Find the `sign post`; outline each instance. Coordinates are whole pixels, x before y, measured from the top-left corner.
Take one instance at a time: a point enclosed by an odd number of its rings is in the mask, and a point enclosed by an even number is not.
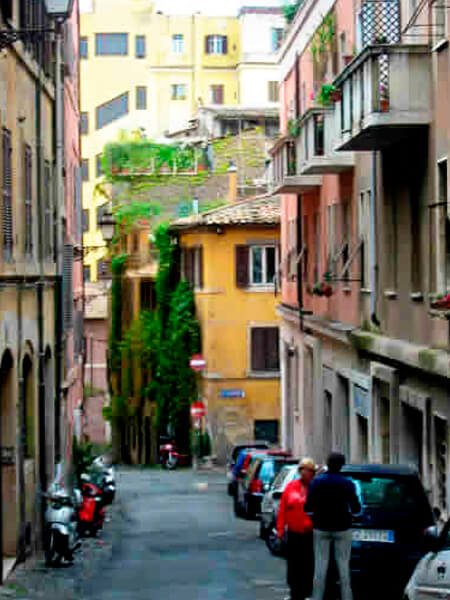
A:
[[[194,454],[194,470],[197,470],[198,466],[198,461],[200,453],[200,444],[201,424],[201,420],[206,414],[206,408],[202,401],[197,401],[192,404],[190,410],[191,417],[193,418],[193,424],[196,431],[196,448]]]

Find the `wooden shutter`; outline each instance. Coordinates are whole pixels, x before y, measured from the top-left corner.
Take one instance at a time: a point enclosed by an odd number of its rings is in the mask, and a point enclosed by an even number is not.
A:
[[[33,241],[32,228],[33,224],[32,211],[32,152],[30,147],[26,144],[24,158],[25,200],[25,253],[27,256],[31,256],[33,252]]]
[[[209,54],[210,52],[210,41],[211,35],[210,37],[209,35],[205,37],[205,54]]]
[[[235,245],[236,279],[236,286],[239,288],[247,287],[249,280],[249,247],[246,245]]]
[[[251,371],[261,371],[265,370],[265,347],[264,349],[265,341],[265,328],[261,327],[256,327],[251,329]]]
[[[12,203],[12,158],[11,135],[9,130],[4,129],[2,136],[2,179],[3,191],[2,221],[2,225],[4,260],[8,261],[12,259],[13,241],[13,226]]]
[[[64,244],[63,265],[63,289],[64,311],[64,328],[66,331],[73,328],[73,266],[74,256],[73,245],[69,244]]]
[[[266,327],[264,333],[264,350],[265,354],[264,359],[264,369],[270,371],[274,370],[275,371],[279,371],[279,331],[278,327]]]
[[[203,248],[201,245],[198,249],[198,254],[197,252],[198,260],[198,274],[199,272],[198,286],[200,289],[203,288]]]
[[[224,54],[228,54],[228,37],[226,36],[222,36],[223,43],[222,46],[222,53]]]

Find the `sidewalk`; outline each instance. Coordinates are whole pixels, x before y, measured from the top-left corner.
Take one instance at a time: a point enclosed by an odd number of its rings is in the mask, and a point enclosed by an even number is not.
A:
[[[97,567],[101,561],[110,559],[112,555],[112,520],[120,519],[120,502],[116,501],[112,507],[108,507],[106,520],[103,531],[99,533],[97,538],[82,538],[82,548],[75,553],[74,565],[68,566],[46,568],[43,554],[37,554],[30,558],[24,563],[18,565],[0,588],[0,600],[15,598],[26,600],[36,600],[42,598],[51,598],[69,600],[80,600],[83,596],[83,583],[96,574]]]

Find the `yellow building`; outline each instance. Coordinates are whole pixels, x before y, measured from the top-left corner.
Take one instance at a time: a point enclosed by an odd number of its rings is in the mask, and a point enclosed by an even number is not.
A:
[[[153,0],[84,0],[81,7],[81,88],[83,174],[84,238],[85,247],[94,249],[85,256],[86,275],[92,282],[101,278],[105,263],[97,263],[104,256],[103,241],[97,226],[98,207],[105,201],[103,197],[95,197],[94,190],[101,176],[101,154],[106,143],[117,140],[120,131],[137,132],[151,139],[158,139],[166,133],[183,129],[201,106],[234,106],[242,104],[275,110],[278,106],[277,88],[278,72],[275,58],[284,22],[279,9],[242,9],[237,17],[214,17],[202,15],[167,15],[155,11]]]
[[[279,197],[264,197],[230,204],[203,214],[177,220],[172,229],[178,233],[182,254],[182,272],[193,286],[198,314],[202,329],[202,350],[207,364],[202,376],[202,395],[208,410],[208,427],[212,437],[214,453],[223,460],[231,445],[240,441],[256,438],[277,442],[279,438],[280,398],[279,371],[279,321],[274,309],[278,300],[274,293],[274,277],[279,254]]]

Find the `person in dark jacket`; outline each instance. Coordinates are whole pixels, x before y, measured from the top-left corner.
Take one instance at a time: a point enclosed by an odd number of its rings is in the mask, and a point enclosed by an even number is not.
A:
[[[300,477],[288,483],[281,497],[277,518],[277,533],[280,540],[287,530],[287,582],[290,589],[290,600],[304,600],[311,594],[314,568],[313,545],[312,533],[313,527],[311,519],[304,511],[304,505],[306,501],[309,485],[316,472],[316,466],[312,458],[305,458],[299,462],[298,468]]]
[[[355,485],[350,479],[340,474],[341,469],[345,463],[345,456],[339,453],[331,453],[327,461],[328,472],[316,477],[310,484],[304,510],[312,515],[314,531],[314,556],[315,564],[312,600],[323,600],[325,590],[331,546],[334,545],[334,556],[340,579],[342,600],[353,600],[349,567],[352,539],[351,528],[353,517],[361,513],[361,506]]]

